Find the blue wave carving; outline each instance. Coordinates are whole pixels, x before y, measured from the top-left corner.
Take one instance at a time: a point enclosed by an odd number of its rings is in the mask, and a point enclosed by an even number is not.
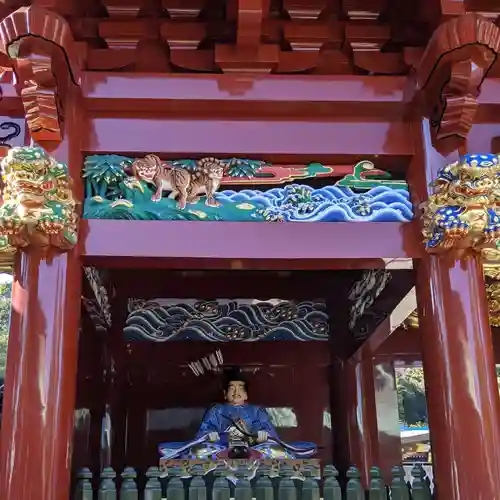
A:
[[[191,340],[200,340],[214,342],[274,340],[292,340],[305,341],[314,340],[325,341],[329,337],[328,316],[323,302],[305,302],[295,303],[287,300],[274,305],[266,301],[253,304],[240,304],[236,301],[221,304],[217,301],[200,301],[192,305],[181,303],[173,305],[161,305],[156,302],[147,302],[129,314],[123,331],[127,340],[148,340],[156,342]]]
[[[406,189],[395,189],[385,186],[379,186],[361,194],[355,192],[347,187],[331,186],[315,189],[309,186],[292,184],[284,187],[271,189],[267,191],[251,190],[234,191],[224,190],[216,195],[219,202],[246,203],[257,205],[259,209],[254,216],[258,218],[262,217],[267,220],[275,220],[301,222],[324,222],[357,221],[382,222],[409,222],[414,218],[409,193]]]

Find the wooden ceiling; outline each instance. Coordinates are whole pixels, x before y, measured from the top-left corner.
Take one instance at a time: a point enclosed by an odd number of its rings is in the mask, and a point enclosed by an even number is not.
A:
[[[467,12],[478,12],[496,23],[500,14],[500,3],[495,0],[221,0],[31,0],[3,0],[0,6],[0,16],[6,16],[21,6],[34,5],[52,10],[65,17],[81,50],[85,69],[99,71],[172,72],[249,72],[295,74],[306,73],[322,75],[342,74],[405,75],[420,61],[423,51],[436,27],[447,18]],[[497,63],[493,71],[500,73]]]

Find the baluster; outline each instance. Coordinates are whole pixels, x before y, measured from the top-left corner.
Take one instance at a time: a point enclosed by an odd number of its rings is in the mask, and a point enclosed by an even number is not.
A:
[[[269,477],[262,474],[257,480],[255,488],[255,494],[256,500],[274,500],[274,489],[271,481]]]
[[[189,500],[207,500],[207,495],[206,486],[205,482],[204,477],[197,475],[193,477],[189,486],[189,494],[188,496]]]
[[[183,482],[179,476],[173,476],[169,481],[167,487],[167,500],[185,500],[185,491]]]
[[[369,500],[387,500],[387,492],[385,484],[381,476],[381,470],[377,467],[372,467],[370,470],[370,475],[371,479],[370,481]]]
[[[250,482],[247,478],[238,478],[238,482],[236,483],[235,492],[234,496],[235,500],[252,500],[253,495],[252,488]]]
[[[107,467],[103,469],[100,476],[101,482],[98,492],[98,500],[116,500],[117,498],[116,485],[114,479],[116,478],[116,474],[113,468]]]
[[[144,500],[162,500],[162,491],[161,484],[159,480],[161,473],[158,467],[149,467],[146,473],[146,477],[148,478],[144,491]]]
[[[93,500],[93,491],[91,482],[93,475],[89,468],[82,468],[78,473],[77,477],[78,481],[75,489],[74,500]]]
[[[430,491],[429,484],[426,479],[426,473],[421,465],[415,465],[412,469],[411,474],[413,478],[412,487],[411,491],[413,500],[431,500],[432,496]]]
[[[136,482],[137,474],[135,470],[130,467],[126,467],[121,475],[122,479],[122,483],[120,489],[120,500],[138,500],[138,491]]]
[[[282,476],[279,483],[278,492],[278,500],[297,500],[297,493],[294,481],[291,478],[293,471],[292,467],[287,465],[283,465],[280,470],[280,475]]]
[[[347,476],[349,479],[347,485],[347,489],[346,500],[365,500],[365,495],[360,480],[360,475],[359,470],[355,467],[350,467],[347,472]]]
[[[213,472],[216,478],[213,484],[212,496],[212,500],[229,500],[231,496],[230,494],[230,490],[228,482],[226,478],[226,470],[218,469]]]
[[[323,489],[323,494],[324,500],[342,500],[342,493],[340,485],[338,481],[339,471],[332,465],[326,465],[323,470],[323,476],[324,480]]]
[[[396,466],[391,469],[392,480],[391,487],[391,500],[410,500],[410,495],[408,485],[405,479],[406,474],[404,468],[401,466]]]
[[[311,477],[312,471],[306,470],[304,471],[305,479],[303,483],[301,495],[301,500],[320,500],[320,492],[318,484],[316,480]]]

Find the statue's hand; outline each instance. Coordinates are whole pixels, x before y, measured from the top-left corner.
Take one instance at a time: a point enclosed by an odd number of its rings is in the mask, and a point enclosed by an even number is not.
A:
[[[215,442],[219,440],[220,438],[218,433],[216,432],[211,432],[208,434],[208,438],[210,442]]]
[[[244,435],[237,429],[233,427],[234,428],[231,428],[229,432],[231,441],[232,440],[239,440],[243,439]]]
[[[258,431],[257,441],[260,443],[266,442],[268,439],[268,432],[261,430]]]

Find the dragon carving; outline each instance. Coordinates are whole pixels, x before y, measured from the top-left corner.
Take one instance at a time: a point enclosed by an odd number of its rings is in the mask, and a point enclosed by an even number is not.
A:
[[[177,200],[178,207],[182,209],[188,204],[198,203],[201,193],[206,195],[205,205],[215,207],[220,206],[214,196],[223,178],[226,166],[224,162],[215,158],[204,158],[196,162],[195,168],[191,170],[171,162],[162,162],[158,156],[150,154],[143,158],[135,160],[132,165],[132,173],[135,178],[155,185],[156,191],[152,197],[152,201],[161,201],[163,191],[170,191],[169,198]]]
[[[498,156],[493,154],[477,155],[464,155],[459,161],[441,168],[433,185],[435,191],[423,205],[423,226],[424,244],[428,252],[435,253],[455,248],[463,250],[469,248],[483,252],[500,247],[500,166]]]
[[[76,210],[76,202],[71,191],[71,182],[66,165],[57,161],[40,147],[16,147],[11,149],[1,163],[3,191],[3,201],[0,207],[0,251],[7,253],[14,253],[16,249],[30,246],[47,248],[51,246],[64,250],[70,249],[76,244],[78,216]]]

